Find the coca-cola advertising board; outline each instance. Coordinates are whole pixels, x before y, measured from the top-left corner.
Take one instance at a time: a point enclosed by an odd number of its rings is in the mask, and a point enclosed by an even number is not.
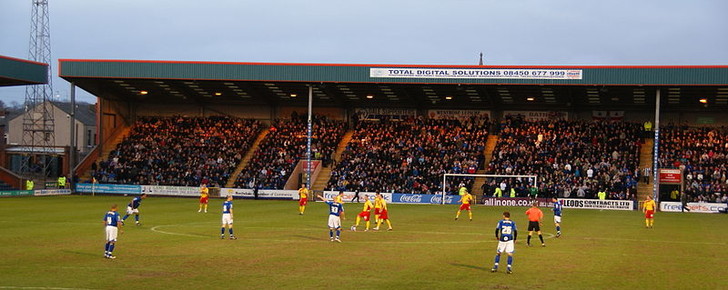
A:
[[[443,196],[438,194],[407,194],[394,193],[392,196],[392,203],[420,204],[443,204]],[[446,204],[458,204],[461,196],[455,195],[446,195],[444,198]]]

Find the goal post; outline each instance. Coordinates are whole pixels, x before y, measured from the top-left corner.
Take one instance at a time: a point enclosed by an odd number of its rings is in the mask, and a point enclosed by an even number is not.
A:
[[[513,175],[491,174],[464,174],[448,173],[444,173],[442,180],[442,192],[441,190],[442,198],[442,204],[445,204],[445,200],[447,193],[448,186],[447,179],[449,177],[471,177],[475,178],[479,177],[490,178],[524,178],[528,179],[530,184],[537,186],[538,179],[538,175]],[[471,191],[475,190],[474,187]]]

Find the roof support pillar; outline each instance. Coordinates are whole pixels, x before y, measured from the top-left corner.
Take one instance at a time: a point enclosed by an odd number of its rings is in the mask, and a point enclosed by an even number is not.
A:
[[[659,183],[658,185],[659,177],[659,170],[658,166],[659,154],[659,147],[660,113],[660,91],[659,87],[656,91],[656,105],[655,110],[654,133],[654,140],[652,173],[653,177],[653,199],[657,202],[659,202]]]
[[[76,164],[76,146],[77,142],[76,137],[76,119],[75,115],[76,107],[75,95],[76,91],[76,87],[75,83],[71,82],[70,85],[70,104],[71,106],[69,114],[70,120],[70,139],[68,159],[69,171],[69,177],[68,179],[70,187],[73,191],[74,185],[75,187],[74,180],[75,173],[74,171]]]
[[[311,181],[311,175],[312,171],[311,164],[311,154],[312,132],[312,103],[313,89],[313,85],[308,85],[308,108],[307,131],[307,149],[306,156],[307,160],[306,181],[306,187],[310,190],[312,186]]]

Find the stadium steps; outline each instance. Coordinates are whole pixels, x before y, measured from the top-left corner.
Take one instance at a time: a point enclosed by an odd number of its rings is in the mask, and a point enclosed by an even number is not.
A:
[[[473,187],[471,189],[470,193],[474,195],[475,196],[477,201],[481,200],[481,199],[483,195],[481,188],[484,183],[485,185],[486,179],[485,177],[476,177],[473,183]],[[482,169],[477,171],[476,170],[476,174],[486,174],[486,170]]]
[[[313,185],[312,190],[315,192],[320,192],[324,190],[327,183],[330,178],[332,170],[331,167],[323,167]]]
[[[644,138],[644,143],[640,149],[640,162],[639,164],[640,174],[642,173],[642,169],[646,167],[652,167],[653,163],[653,152],[654,140],[651,138]],[[651,175],[649,184],[642,182],[638,182],[637,192],[638,200],[645,200],[647,196],[652,194],[653,188],[652,179]]]
[[[265,138],[269,134],[269,129],[266,128],[260,133],[254,142],[251,147],[238,165],[227,182],[225,186],[226,188],[230,188],[234,187],[235,183],[239,175],[242,171],[248,164],[252,158],[254,154],[258,149],[259,145]]]
[[[335,153],[335,160],[340,161],[344,151],[352,138],[353,134],[354,134],[354,130],[350,130],[345,133],[340,142]]]
[[[314,182],[311,188],[315,191],[323,191],[331,176],[332,170],[334,166],[333,164],[322,168],[317,178]],[[348,144],[352,138],[354,131],[350,130],[345,133],[337,147],[334,157],[335,160],[340,161],[342,155]]]
[[[484,163],[486,169],[492,159],[494,149],[499,139],[498,135],[489,135],[488,138],[486,145],[486,148],[484,152],[485,157],[485,161]]]
[[[128,126],[130,127],[122,128],[120,132],[112,139],[108,143],[104,144],[104,149],[100,156],[95,161],[98,165],[103,161],[108,159],[111,152],[116,149],[118,144],[124,140],[130,133],[133,126]],[[80,178],[80,180],[91,180],[91,167],[88,168]]]
[[[494,149],[499,139],[498,135],[489,135],[487,140],[486,147],[483,153],[485,157],[484,167],[477,171],[476,170],[476,174],[486,174],[486,169],[492,159]],[[481,189],[482,185],[486,182],[486,177],[476,177],[470,192],[472,194],[476,197],[476,200],[480,200],[483,195]]]

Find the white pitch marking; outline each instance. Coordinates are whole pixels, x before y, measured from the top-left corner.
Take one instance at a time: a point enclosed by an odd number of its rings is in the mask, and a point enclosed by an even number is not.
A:
[[[156,232],[164,234],[181,236],[196,237],[207,237],[209,236],[197,235],[188,234],[171,232],[160,230],[158,229],[165,226],[159,225],[161,226],[156,226],[151,228],[150,230]],[[165,225],[168,226],[176,226],[174,225]]]
[[[62,290],[90,290],[87,288],[73,288],[55,287],[51,287],[23,286],[0,286],[0,289],[43,289]]]
[[[491,242],[488,240],[479,240],[457,241],[428,242],[426,241],[380,241],[375,242],[378,244],[469,244],[476,243]],[[320,242],[328,242],[330,238],[326,237],[319,240],[305,240],[283,239],[271,239],[249,238],[241,238],[247,240],[264,241],[273,242],[285,242],[298,243],[306,241],[319,243]],[[344,243],[362,243],[371,244],[371,241],[352,241],[344,239]]]
[[[433,242],[423,241],[379,241],[376,243],[395,244],[465,244],[489,242],[495,242],[494,240],[486,239],[481,240],[448,241]],[[197,224],[202,224],[200,223],[191,223],[189,224],[179,224],[161,225],[153,227],[150,230],[158,233],[171,235],[208,238],[213,236],[197,235],[172,232],[161,230],[162,227],[170,227]],[[321,242],[318,240],[288,239],[276,239],[254,238],[243,238],[241,239],[248,240],[278,242],[302,242],[306,241],[311,242]],[[456,234],[479,235],[484,235],[486,234],[470,233],[444,232],[409,231],[399,231],[397,232],[410,233],[433,234]],[[306,230],[307,231],[318,231],[326,229],[302,228],[281,228],[259,227],[245,227],[248,228],[263,228],[283,230],[296,231]],[[549,233],[542,233],[545,235],[544,239],[550,239],[556,236]],[[371,243],[371,241],[350,241],[347,243]],[[322,242],[328,239],[321,239]]]
[[[427,242],[429,241],[384,241],[380,240],[375,243],[382,244],[461,244],[484,243],[495,243],[499,241],[493,240],[488,239],[486,240],[475,240],[453,241]],[[283,239],[273,239],[251,238],[243,238],[249,240],[269,241],[278,242],[300,242],[303,240]],[[371,244],[371,241],[351,241],[345,240],[344,243],[364,243]],[[545,236],[544,239],[550,239],[556,236],[552,234],[546,234],[546,238]],[[321,242],[316,240],[310,240],[310,242]],[[321,241],[327,241],[329,239],[321,239]],[[418,232],[421,233],[428,233],[426,232]]]
[[[699,242],[677,241],[656,240],[636,239],[632,239],[610,238],[600,238],[586,237],[583,239],[588,240],[601,240],[622,241],[645,242],[671,243],[690,244],[714,245],[728,245],[728,243],[703,242]]]
[[[1,220],[0,223],[12,223],[33,224],[64,224],[85,225],[98,225],[98,223],[85,222],[81,222],[59,221],[27,221],[7,220]],[[0,286],[0,290],[3,287],[10,287],[8,286]]]

